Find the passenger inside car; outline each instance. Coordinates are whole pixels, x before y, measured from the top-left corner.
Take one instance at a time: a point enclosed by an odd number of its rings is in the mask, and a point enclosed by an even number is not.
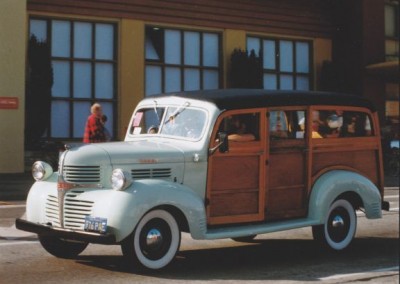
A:
[[[251,114],[236,114],[238,115],[233,115],[225,118],[221,123],[220,128],[220,132],[225,132],[228,136],[228,140],[234,142],[247,142],[254,141],[259,139],[258,134],[259,130],[258,123],[259,117]]]
[[[239,142],[244,142],[253,141],[255,140],[255,136],[251,133],[250,133],[247,125],[244,121],[243,118],[238,115],[233,115],[235,116],[230,117],[229,122],[228,141]]]

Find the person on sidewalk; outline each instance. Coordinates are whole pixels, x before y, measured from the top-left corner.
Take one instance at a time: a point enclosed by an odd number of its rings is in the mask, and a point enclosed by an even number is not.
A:
[[[83,140],[84,143],[94,143],[105,142],[106,138],[104,129],[104,125],[101,120],[103,114],[101,105],[97,103],[96,103],[92,105],[91,110],[91,115],[88,117],[85,128]]]

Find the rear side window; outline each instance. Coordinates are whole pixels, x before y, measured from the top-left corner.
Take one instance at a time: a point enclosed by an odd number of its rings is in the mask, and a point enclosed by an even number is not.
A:
[[[274,111],[269,111],[269,129],[270,139],[274,140],[285,139],[304,139],[305,135],[305,117],[306,119],[305,111],[301,110],[291,110],[289,111],[278,110]]]
[[[335,138],[358,137],[365,137],[372,136],[373,134],[371,119],[367,113],[356,111],[351,111],[335,110],[314,110],[312,113],[312,138]]]

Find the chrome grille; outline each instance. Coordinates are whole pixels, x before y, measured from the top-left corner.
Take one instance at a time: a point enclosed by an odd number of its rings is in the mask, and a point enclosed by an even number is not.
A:
[[[90,201],[84,200],[79,199],[79,195],[84,191],[71,191],[66,194],[64,201],[64,227],[74,229],[82,229],[83,231],[86,216],[91,215],[92,209],[94,202]]]
[[[47,198],[45,208],[45,213],[46,223],[50,223],[54,226],[60,227],[59,214],[59,209],[58,200],[57,196],[51,195],[50,194]]]
[[[171,169],[169,168],[162,168],[160,169],[135,169],[131,171],[131,175],[133,179],[137,179],[156,178],[170,178],[171,176]]]
[[[100,181],[100,166],[78,166],[64,165],[63,168],[63,174],[65,181],[73,183],[99,183]]]
[[[91,215],[94,202],[80,199],[79,195],[85,191],[73,190],[66,193],[64,200],[64,228],[76,230],[84,230],[85,216]],[[46,202],[46,222],[50,222],[54,226],[60,227],[59,214],[59,206],[57,196],[49,195]]]

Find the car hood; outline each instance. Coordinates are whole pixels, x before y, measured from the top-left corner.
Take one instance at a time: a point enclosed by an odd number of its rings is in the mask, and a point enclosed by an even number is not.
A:
[[[64,163],[79,165],[101,165],[105,163],[110,163],[114,165],[141,164],[184,163],[184,158],[183,151],[175,146],[172,145],[165,142],[144,140],[139,141],[103,143],[89,144],[84,144],[70,149],[65,157]]]

